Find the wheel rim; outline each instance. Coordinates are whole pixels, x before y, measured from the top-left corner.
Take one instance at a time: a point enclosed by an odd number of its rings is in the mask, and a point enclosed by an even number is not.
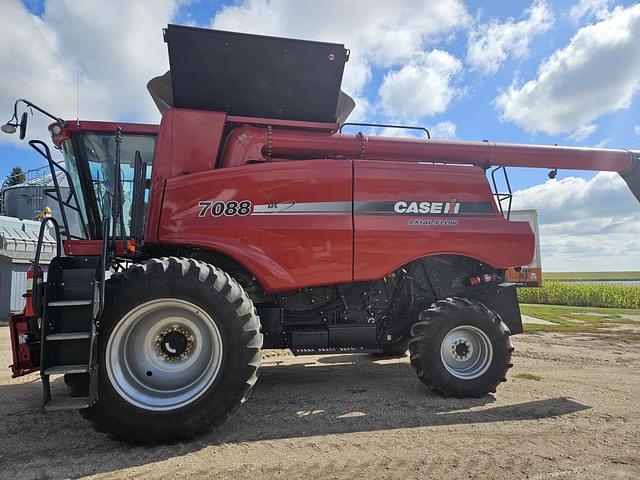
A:
[[[490,341],[488,337],[483,331],[476,327],[467,325],[454,328],[447,333],[442,341],[440,353],[442,362],[448,372],[455,377],[464,380],[472,380],[478,378],[486,372],[492,362],[493,354],[493,349]]]
[[[221,334],[213,318],[201,308],[187,301],[179,299],[159,299],[143,303],[129,311],[118,323],[112,332],[106,347],[106,370],[111,384],[124,400],[143,409],[160,411],[180,408],[194,401],[208,389],[220,373],[223,349]]]

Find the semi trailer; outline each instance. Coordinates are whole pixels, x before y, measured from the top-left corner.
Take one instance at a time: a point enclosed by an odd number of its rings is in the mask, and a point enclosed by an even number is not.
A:
[[[46,141],[32,140],[28,143],[47,160],[54,180],[62,172],[68,180],[68,193],[56,186],[51,194],[60,205],[60,219],[44,218],[41,229],[56,232],[57,251],[43,283],[36,251],[25,311],[10,318],[14,377],[38,371],[42,380],[44,410],[77,409],[99,430],[132,443],[189,439],[225,421],[249,396],[258,378],[262,349],[289,349],[295,354],[368,353],[376,355],[408,355],[420,381],[441,396],[476,397],[495,392],[512,365],[511,336],[523,332],[515,284],[506,280],[506,271],[531,264],[536,240],[528,223],[509,220],[510,193],[498,191],[496,179],[509,167],[618,171],[640,200],[640,151],[439,140],[428,138],[374,136],[369,124],[349,124],[346,119],[354,103],[340,88],[344,66],[351,53],[340,44],[313,42],[169,25],[163,34],[169,50],[170,70],[147,85],[162,114],[160,125],[65,120],[24,99],[16,101],[12,118],[1,130],[26,136],[27,106],[51,118],[50,139],[64,160],[54,159]],[[52,395],[50,377],[63,374],[70,395]]]

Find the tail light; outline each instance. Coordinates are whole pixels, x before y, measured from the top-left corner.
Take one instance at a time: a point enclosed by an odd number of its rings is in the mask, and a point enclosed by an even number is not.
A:
[[[491,274],[485,274],[469,278],[468,283],[471,287],[482,285],[482,284],[493,283],[501,281],[501,277],[498,275],[493,273]]]

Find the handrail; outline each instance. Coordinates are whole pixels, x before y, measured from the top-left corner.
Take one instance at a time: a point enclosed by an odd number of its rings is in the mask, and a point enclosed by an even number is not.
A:
[[[493,186],[493,192],[496,199],[501,214],[509,221],[511,211],[513,195],[507,171],[505,166],[494,167],[491,171],[491,178]],[[507,189],[507,193],[500,193],[498,189],[496,177],[496,173],[502,169]],[[508,200],[506,215],[502,205],[502,201]]]
[[[41,222],[35,256],[32,266],[35,275],[32,287],[32,306],[38,317],[42,315],[40,307],[39,290],[39,285],[37,279],[38,272],[40,271],[40,257],[47,223],[53,223],[56,239],[56,256],[60,257],[62,253],[62,243],[58,221],[53,217],[45,217]]]
[[[70,193],[74,198],[78,205],[78,196],[68,171],[51,157],[51,153],[47,144],[39,140],[29,140],[29,145],[47,160],[55,190],[56,195],[55,199],[58,203],[62,216],[65,234],[69,240],[72,236],[70,230],[65,207],[68,202],[63,201],[58,180],[55,169],[58,169],[65,175]],[[82,227],[87,238],[86,224],[81,220]],[[79,210],[76,206],[75,210],[79,212]]]
[[[343,127],[348,126],[363,126],[381,128],[392,128],[414,130],[419,130],[425,132],[429,140],[432,138],[428,129],[424,127],[387,124],[362,123],[358,122],[346,122],[341,125],[337,133],[342,133]]]
[[[100,293],[98,313],[96,318],[100,317],[104,309],[105,289],[105,282],[107,263],[107,256],[108,246],[110,239],[109,235],[110,225],[110,217],[106,216],[103,220],[102,231],[102,251],[101,258],[100,281]]]
[[[49,167],[56,192],[56,198],[60,208],[65,232],[66,235],[69,231],[69,225],[61,194],[57,177],[54,166],[54,162],[47,144],[39,140],[30,140],[29,145],[41,155],[48,160]]]

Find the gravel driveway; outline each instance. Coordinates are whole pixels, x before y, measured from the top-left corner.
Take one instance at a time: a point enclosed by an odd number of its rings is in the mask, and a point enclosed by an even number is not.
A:
[[[496,395],[480,399],[445,399],[425,391],[405,358],[379,361],[367,355],[294,357],[288,352],[267,351],[261,378],[250,401],[223,427],[192,442],[150,447],[131,446],[113,441],[92,429],[77,412],[50,412],[44,415],[39,409],[41,389],[37,375],[11,380],[8,368],[0,370],[0,479],[116,478],[274,478],[301,479],[446,478],[511,479],[640,478],[640,354],[638,341],[602,335],[541,333],[515,336],[514,368]],[[11,364],[8,329],[0,326],[0,366]],[[539,381],[516,376],[525,373],[541,377]],[[61,380],[54,381],[54,388],[65,388]]]

